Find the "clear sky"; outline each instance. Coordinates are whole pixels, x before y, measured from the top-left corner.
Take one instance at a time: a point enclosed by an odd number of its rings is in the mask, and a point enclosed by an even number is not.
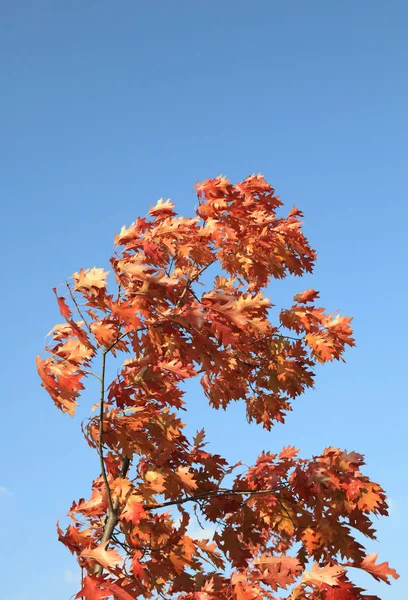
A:
[[[182,215],[191,216],[196,199],[191,189],[197,181],[223,173],[234,181],[262,171],[289,209],[294,203],[305,212],[305,230],[319,255],[314,277],[273,283],[268,293],[274,303],[288,303],[292,294],[312,286],[320,290],[323,307],[354,316],[357,347],[347,353],[347,363],[320,368],[314,390],[298,401],[286,424],[268,433],[246,424],[242,405],[220,414],[207,409],[197,384],[189,384],[189,431],[205,425],[211,445],[232,460],[253,461],[262,449],[278,450],[286,444],[296,445],[307,458],[330,444],[366,454],[366,473],[384,486],[391,500],[391,516],[378,522],[379,542],[367,544],[403,576],[390,587],[363,576],[356,581],[385,600],[408,598],[408,573],[406,562],[408,492],[407,477],[406,338],[407,250],[407,195],[408,7],[405,0],[210,1],[2,0],[0,7],[0,190],[2,201],[2,429],[0,439],[0,550],[1,598],[5,600],[65,600],[78,590],[76,566],[68,551],[56,540],[55,521],[65,515],[73,499],[88,495],[90,482],[97,473],[97,462],[81,437],[79,423],[59,413],[40,386],[33,362],[45,335],[60,318],[51,289],[80,268],[108,266],[114,232],[144,213],[161,197],[171,197]],[[95,400],[91,391],[83,397],[80,415],[86,415]]]

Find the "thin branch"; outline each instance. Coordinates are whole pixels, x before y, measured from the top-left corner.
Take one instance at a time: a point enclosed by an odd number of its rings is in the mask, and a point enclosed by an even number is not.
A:
[[[99,434],[98,449],[100,460],[101,469],[102,475],[105,485],[107,495],[108,499],[109,508],[109,512],[111,515],[114,511],[113,503],[105,466],[103,452],[103,435],[104,413],[105,384],[106,354],[106,350],[102,355],[101,381],[100,404]]]
[[[298,338],[291,336],[274,333],[273,334],[272,332],[271,337],[276,337],[284,339],[287,339],[295,341],[302,341],[303,338]]]
[[[74,304],[79,315],[84,322],[85,325],[93,339],[98,343],[88,323],[83,315],[83,314],[73,293],[71,287],[67,281],[66,285],[68,289],[70,297],[71,297],[72,301]]]
[[[295,527],[297,526],[295,522],[293,520],[290,514],[285,506],[282,502],[279,497],[276,497],[281,507],[284,511],[286,514],[286,518],[288,518]]]
[[[93,373],[93,372],[83,368],[84,367],[81,367],[81,371],[96,378],[100,381],[101,381],[101,377],[95,373]]]
[[[108,513],[108,517],[105,523],[104,531],[101,539],[99,544],[102,544],[110,540],[112,537],[113,532],[118,520],[119,497],[118,495],[113,503],[112,511],[109,509]],[[123,460],[122,466],[120,474],[120,478],[125,478],[129,468],[130,464],[130,458],[126,455]],[[101,565],[97,565],[94,571],[96,575],[101,575],[103,571],[103,567]]]
[[[206,265],[201,268],[197,274],[194,279],[195,280],[207,269],[215,262],[219,259],[215,258]]]
[[[132,333],[134,334],[147,329],[147,326],[145,326],[138,328],[138,329],[125,332],[119,336],[116,340],[105,349],[104,352],[106,354],[112,350],[116,345],[116,344],[129,334]]]
[[[111,536],[112,541],[119,545],[129,554],[132,550],[131,546],[125,542],[120,541],[116,535],[112,533]]]
[[[213,260],[199,270],[194,277],[190,279],[189,277],[187,280],[186,285],[177,302],[175,306],[175,309],[179,307],[184,297],[189,290],[192,283],[198,279],[202,273],[212,265],[217,259],[215,257]]]
[[[103,434],[104,412],[105,388],[106,357],[108,350],[105,350],[102,355],[101,380],[100,403],[100,411],[99,434],[98,449],[102,474],[103,479],[108,499],[108,503],[109,507],[104,530],[100,543],[103,544],[111,539],[113,531],[118,519],[119,497],[116,497],[114,502],[112,496],[108,480],[104,461],[103,448]],[[130,458],[126,455],[123,460],[120,476],[123,479],[126,475],[130,465]],[[95,569],[95,574],[101,575],[103,571],[102,565],[97,565]]]
[[[165,269],[165,270],[167,277],[170,277],[171,272],[173,267],[174,261],[174,255],[169,255],[171,256],[170,261],[168,265],[167,269]]]
[[[208,500],[214,497],[218,497],[238,495],[245,495],[247,494],[251,496],[258,495],[275,494],[277,490],[236,490],[229,489],[225,490],[217,490],[205,492],[194,496],[188,496],[177,500],[173,500],[151,505],[147,504],[142,507],[146,510],[153,510],[170,506],[183,504],[189,502],[198,502],[201,500]]]

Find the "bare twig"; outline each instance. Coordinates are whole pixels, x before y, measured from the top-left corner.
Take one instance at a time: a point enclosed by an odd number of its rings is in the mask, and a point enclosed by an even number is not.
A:
[[[93,372],[83,368],[84,367],[81,367],[81,371],[96,378],[100,381],[101,381],[101,377],[95,373],[93,373]]]
[[[83,315],[83,314],[73,293],[71,287],[67,281],[66,284],[71,299],[74,304],[79,315],[84,322],[85,325],[93,339],[98,343],[88,323]]]
[[[287,339],[295,341],[302,341],[303,338],[298,338],[286,335],[279,334],[275,333],[271,334],[272,337],[277,337],[283,339]]]

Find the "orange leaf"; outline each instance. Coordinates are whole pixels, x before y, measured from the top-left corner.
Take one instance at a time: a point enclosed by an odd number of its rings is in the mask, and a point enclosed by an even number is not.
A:
[[[148,214],[154,215],[158,215],[162,214],[166,216],[170,216],[175,214],[173,210],[175,205],[169,199],[165,200],[162,198],[158,200],[155,206],[151,207]]]
[[[180,361],[175,359],[168,362],[163,361],[158,363],[159,368],[168,371],[172,372],[177,375],[181,379],[190,378],[197,374],[195,370],[189,365],[185,365]]]
[[[59,297],[57,294],[57,289],[53,287],[53,291],[55,294],[58,304],[61,315],[62,316],[67,320],[71,318],[72,314],[70,309],[64,297]]]
[[[131,521],[134,526],[138,525],[141,520],[146,517],[146,513],[143,507],[143,503],[135,496],[131,496],[126,505],[126,507],[122,514],[122,518],[128,521]]]
[[[278,459],[281,460],[294,458],[298,453],[300,450],[296,448],[291,446],[288,446],[283,448],[278,456]]]
[[[94,577],[87,575],[84,579],[82,583],[82,588],[75,597],[77,599],[82,598],[86,600],[99,600],[106,599],[107,595],[106,589],[103,586],[103,579],[98,577]]]
[[[388,584],[391,582],[387,579],[391,576],[395,579],[399,579],[399,576],[395,569],[390,568],[388,562],[384,562],[376,565],[376,561],[378,557],[378,553],[373,553],[368,555],[367,555],[361,563],[354,565],[363,569],[369,573],[378,581],[382,580]]]
[[[111,569],[115,567],[122,562],[123,558],[119,555],[117,551],[112,549],[108,550],[106,549],[109,541],[107,541],[95,548],[87,548],[81,552],[80,556],[86,559],[90,559],[95,561],[103,567],[107,569]]]
[[[104,346],[108,346],[114,342],[118,336],[118,334],[113,324],[112,323],[96,322],[97,323],[92,323],[90,327],[95,337],[99,344]]]
[[[301,293],[295,295],[294,298],[295,302],[300,303],[305,303],[312,302],[316,299],[319,298],[319,292],[311,288]]]
[[[79,272],[73,274],[72,277],[75,283],[74,289],[77,291],[82,291],[84,290],[89,291],[100,290],[106,288],[107,284],[105,280],[109,272],[105,272],[102,268],[95,268],[83,270],[81,268]]]
[[[189,490],[193,490],[197,488],[197,485],[192,474],[188,472],[190,471],[188,467],[179,467],[176,472],[177,475],[183,484],[183,486]]]

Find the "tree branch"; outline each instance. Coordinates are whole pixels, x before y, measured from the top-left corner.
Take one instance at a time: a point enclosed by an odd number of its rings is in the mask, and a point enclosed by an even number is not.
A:
[[[270,335],[272,336],[270,337],[277,337],[282,339],[286,339],[296,341],[301,341],[304,339],[291,336],[280,334],[274,333]]]
[[[186,294],[190,289],[191,284],[195,281],[197,281],[201,274],[215,262],[217,262],[216,261],[215,257],[213,260],[199,270],[193,278],[188,278],[185,287],[178,300],[175,306],[175,308],[179,308],[180,305],[183,299]]]
[[[109,509],[109,513],[112,514],[114,509],[113,510],[113,505],[111,493],[108,481],[107,476],[104,460],[103,451],[103,434],[104,412],[105,383],[106,354],[105,350],[102,355],[101,379],[100,404],[99,434],[98,447],[102,476],[104,481],[107,495],[108,499]]]
[[[101,539],[99,544],[102,544],[110,540],[112,537],[113,532],[118,520],[119,497],[116,497],[115,501],[114,501],[112,506],[112,510],[109,508],[107,519],[105,523],[104,531]],[[120,478],[124,478],[126,475],[130,465],[130,461],[129,457],[125,456],[123,460],[122,469],[121,468]],[[103,571],[103,568],[100,564],[95,567],[94,573],[97,575],[101,575]]]
[[[103,534],[99,544],[102,544],[110,540],[112,536],[114,528],[118,520],[119,496],[113,502],[105,466],[103,452],[103,429],[104,413],[105,383],[106,357],[108,350],[105,350],[102,355],[101,381],[100,404],[100,411],[99,434],[98,449],[102,475],[107,495],[109,508]],[[126,475],[130,465],[130,458],[126,455],[123,460],[120,476],[123,479]],[[101,575],[104,568],[100,565],[95,566],[95,575]]]
[[[142,507],[146,510],[153,510],[170,506],[183,504],[189,502],[197,502],[201,500],[208,500],[214,497],[221,497],[231,495],[258,495],[275,494],[277,490],[236,490],[229,489],[225,490],[217,490],[205,492],[204,493],[192,496],[188,496],[177,500],[172,500],[152,505],[147,504]]]
[[[148,328],[146,325],[135,330],[127,331],[122,334],[111,344],[105,349],[104,353],[106,354],[112,350],[116,345],[116,344],[129,334],[133,333],[134,334],[147,329]]]
[[[66,284],[71,298],[81,319],[82,319],[92,338],[98,343],[88,323],[83,315],[83,314],[73,293],[71,287],[67,281]]]

